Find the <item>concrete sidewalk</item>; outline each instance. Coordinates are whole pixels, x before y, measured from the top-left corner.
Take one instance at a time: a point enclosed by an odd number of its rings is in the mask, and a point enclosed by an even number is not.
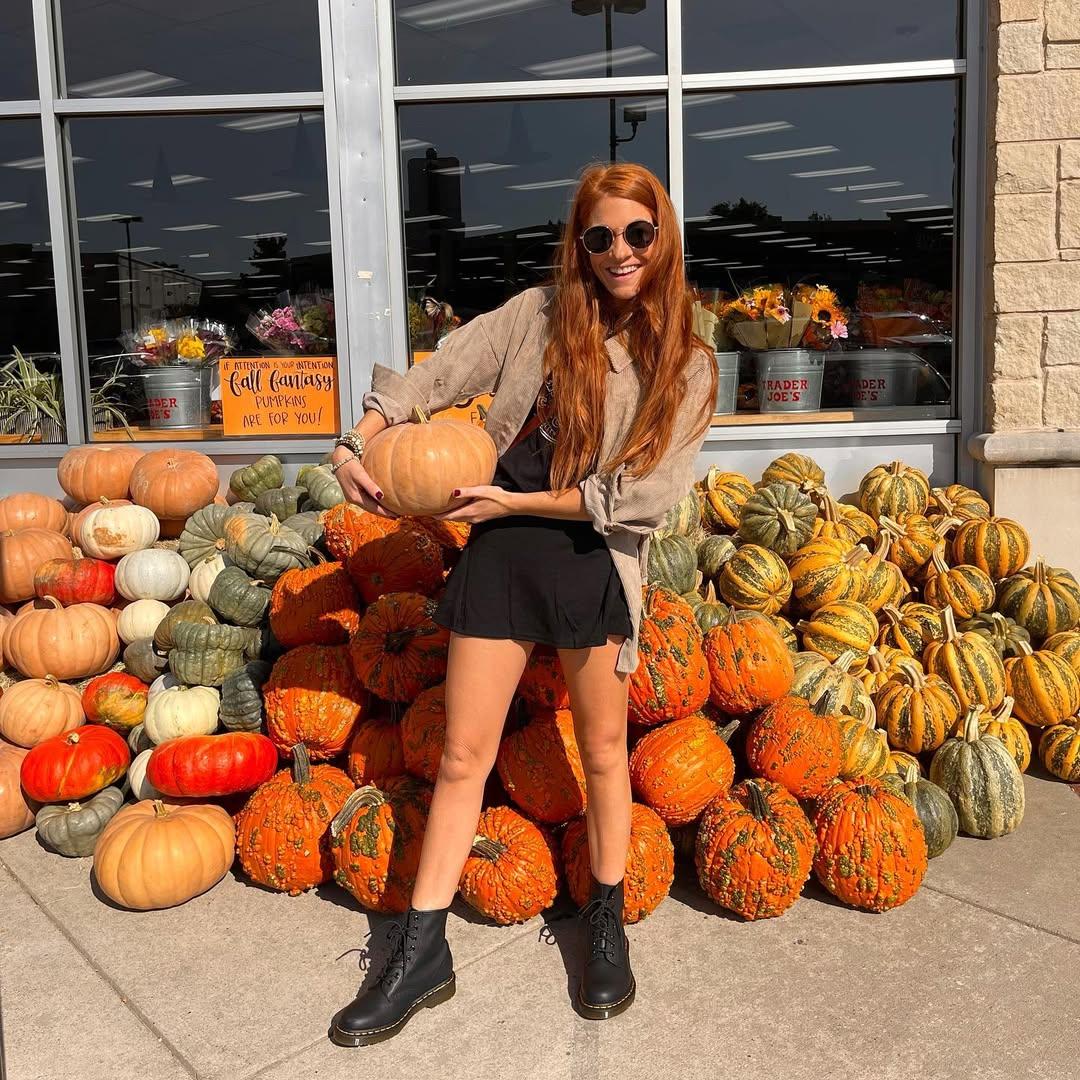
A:
[[[295,1080],[419,1080],[457,1076],[478,1080],[709,1077],[797,1080],[840,1074],[850,1078],[970,1078],[1067,1080],[1080,1074],[1080,802],[1068,786],[1029,776],[1027,817],[1016,835],[990,842],[961,838],[931,868],[921,892],[904,907],[883,916],[843,908],[813,884],[785,917],[750,925],[729,917],[706,900],[684,867],[670,898],[648,919],[628,930],[639,991],[629,1012],[602,1024],[577,1018],[570,1005],[578,959],[575,922],[554,915],[512,928],[493,928],[457,902],[448,929],[458,972],[458,994],[448,1005],[418,1014],[396,1040],[356,1051],[335,1047],[325,1038],[329,1016],[353,994],[361,977],[354,955],[334,959],[361,943],[369,922],[347,894],[332,886],[298,898],[268,893],[231,875],[210,893],[174,910],[141,914],[122,911],[93,895],[89,860],[66,860],[43,851],[32,831],[0,843],[0,996],[8,1080]]]

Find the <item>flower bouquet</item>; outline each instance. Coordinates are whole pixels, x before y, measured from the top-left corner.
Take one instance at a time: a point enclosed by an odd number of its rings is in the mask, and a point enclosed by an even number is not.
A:
[[[806,347],[818,350],[826,350],[839,340],[848,338],[848,319],[832,289],[824,285],[799,285],[795,291],[796,302],[805,306],[809,313],[809,323],[804,330],[802,344]]]
[[[847,319],[833,291],[824,285],[799,285],[792,289],[776,283],[746,289],[722,308],[721,319],[725,332],[744,347],[757,352],[785,348],[827,349],[838,339],[847,337]]]
[[[264,310],[250,316],[246,324],[248,331],[263,345],[280,355],[332,353],[335,339],[333,299],[323,294],[305,294],[290,300],[287,293],[279,306],[268,311]]]

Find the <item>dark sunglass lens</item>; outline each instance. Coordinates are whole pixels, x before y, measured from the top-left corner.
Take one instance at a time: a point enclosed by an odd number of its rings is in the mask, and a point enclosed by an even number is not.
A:
[[[646,248],[652,244],[656,232],[655,227],[651,222],[642,220],[630,223],[625,230],[625,238],[629,246],[636,249]]]
[[[602,254],[610,248],[613,242],[613,234],[607,226],[597,225],[585,230],[582,237],[583,243],[587,251],[593,254]]]

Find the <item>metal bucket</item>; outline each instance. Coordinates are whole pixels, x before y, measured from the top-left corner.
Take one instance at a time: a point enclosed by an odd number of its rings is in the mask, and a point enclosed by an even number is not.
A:
[[[740,353],[736,351],[713,352],[718,370],[717,392],[714,412],[718,415],[724,415],[733,414],[736,410],[736,396],[739,378],[739,367]]]
[[[209,423],[210,409],[211,367],[170,366],[145,369],[142,373],[150,429],[189,429],[202,427]]]
[[[882,349],[868,349],[849,352],[846,356],[848,381],[852,405],[856,408],[902,406],[916,404],[919,376],[924,363],[916,354]]]
[[[759,408],[762,413],[797,412],[816,412],[820,407],[825,359],[823,353],[804,349],[776,349],[756,353]]]

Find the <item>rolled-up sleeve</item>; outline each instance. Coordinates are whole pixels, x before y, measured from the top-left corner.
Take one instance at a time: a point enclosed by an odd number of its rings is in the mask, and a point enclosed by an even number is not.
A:
[[[662,524],[667,513],[693,485],[695,464],[707,431],[695,436],[710,383],[709,373],[702,364],[688,378],[685,406],[679,410],[668,451],[650,474],[642,477],[633,476],[622,465],[612,474],[593,473],[579,483],[585,506],[596,531],[606,536],[618,530],[643,535],[651,533]]]

